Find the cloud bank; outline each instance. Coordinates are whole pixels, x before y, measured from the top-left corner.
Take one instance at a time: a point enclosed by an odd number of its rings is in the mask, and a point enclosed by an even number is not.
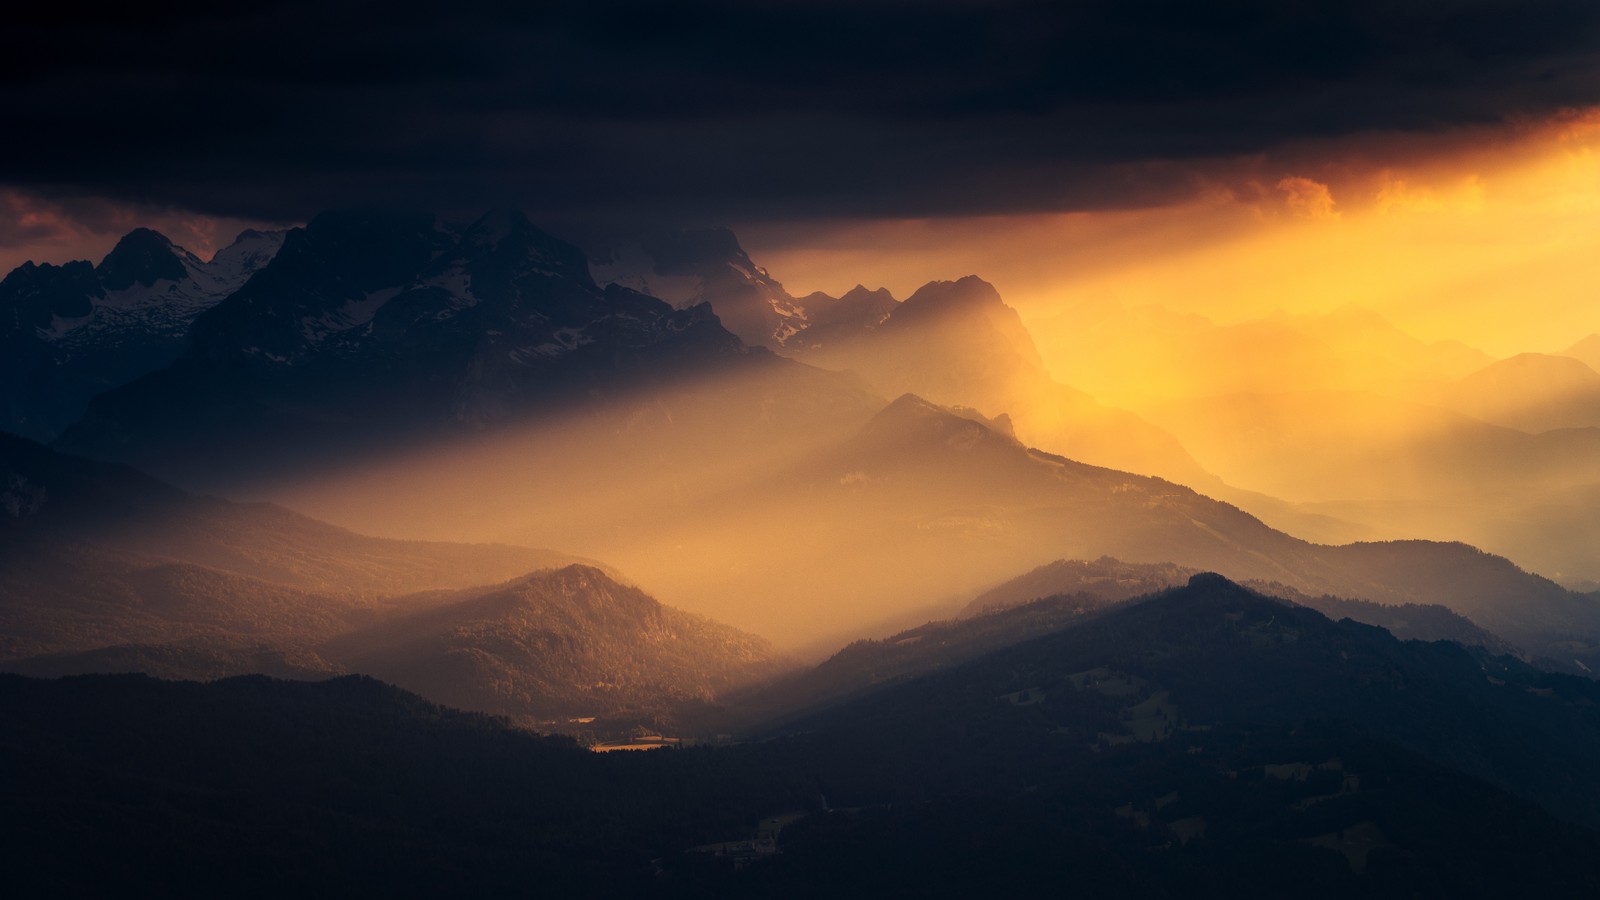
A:
[[[269,3],[184,3],[105,16],[69,3],[25,11],[12,24],[0,84],[10,139],[0,143],[0,181],[35,196],[96,196],[256,220],[295,221],[324,206],[377,203],[456,208],[514,204],[547,219],[650,218],[725,220],[819,216],[969,215],[1144,206],[1191,194],[1209,165],[1364,134],[1446,133],[1600,102],[1600,7],[1586,0],[1292,3],[1262,0],[1215,4],[1180,2],[738,2],[528,4],[517,10],[472,1],[414,7],[341,1]]]

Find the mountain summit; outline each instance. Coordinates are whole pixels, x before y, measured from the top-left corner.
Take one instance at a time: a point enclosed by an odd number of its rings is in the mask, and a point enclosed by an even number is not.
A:
[[[724,228],[678,228],[652,228],[627,237],[610,239],[590,260],[590,269],[598,283],[623,286],[666,300],[679,307],[710,303],[723,325],[749,345],[778,349],[809,326],[807,308],[794,298],[765,269],[753,263],[732,232]]]
[[[663,605],[635,587],[620,584],[591,566],[574,565],[530,574],[499,585],[469,589],[436,599],[430,609],[339,638],[324,651],[356,671],[369,673],[448,705],[511,715],[590,716],[644,709],[658,714],[678,703],[710,700],[731,686],[771,675],[778,667],[770,646],[764,639]]]
[[[97,267],[83,260],[59,265],[25,263],[0,281],[0,429],[42,440],[51,439],[82,414],[92,396],[170,364],[183,353],[185,335],[195,318],[243,285],[276,254],[284,234],[247,230],[207,263],[152,229],[138,228],[124,236]]]
[[[147,288],[164,279],[175,282],[186,278],[187,272],[183,257],[188,254],[155,230],[140,227],[130,232],[121,239],[96,269],[102,286],[108,290],[125,290],[136,284]]]

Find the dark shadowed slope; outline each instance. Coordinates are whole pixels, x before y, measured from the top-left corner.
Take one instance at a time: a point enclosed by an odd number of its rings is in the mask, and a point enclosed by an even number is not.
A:
[[[815,667],[791,672],[768,684],[751,687],[724,698],[746,720],[787,716],[868,693],[1014,645],[1078,625],[1121,604],[1187,584],[1198,571],[1169,564],[1131,564],[1105,556],[1093,561],[1057,560],[978,595],[956,618],[932,622],[879,639],[857,640]],[[1334,620],[1346,618],[1383,628],[1403,640],[1446,640],[1500,654],[1517,652],[1511,644],[1443,606],[1414,604],[1389,605],[1327,596],[1312,597],[1279,583],[1251,582],[1249,588],[1295,605],[1314,609]]]
[[[1095,560],[1059,560],[1037,568],[977,596],[962,612],[964,618],[1014,607],[1047,598],[1064,597],[1088,598],[1102,606],[1185,584],[1198,570],[1166,564],[1129,564],[1107,556]],[[1382,627],[1404,640],[1452,640],[1467,646],[1482,646],[1502,654],[1515,650],[1508,642],[1443,605],[1355,600],[1327,595],[1311,596],[1280,583],[1248,580],[1245,586],[1268,595],[1317,610],[1332,619],[1350,618],[1362,623]],[[1502,585],[1506,596],[1514,596],[1524,585]]]
[[[818,715],[800,727],[836,732],[836,740],[862,729],[905,731],[911,740],[971,717],[973,722],[994,719],[1006,709],[1043,735],[1062,727],[1061,746],[1097,744],[1103,748],[1144,741],[1203,747],[1238,739],[1214,732],[1290,728],[1320,721],[1396,742],[1446,765],[1511,789],[1574,821],[1600,826],[1600,690],[1592,680],[1540,672],[1510,657],[1494,657],[1450,643],[1401,642],[1382,630],[1349,621],[1332,622],[1320,613],[1258,594],[1206,573],[1173,590],[1084,619],[1082,623]],[[1106,697],[1109,719],[1080,718],[1098,703]]]
[[[566,741],[535,738],[481,717],[449,711],[371,679],[351,678],[301,686],[252,677],[207,684],[159,682],[136,676],[70,678],[46,683],[0,675],[0,755],[7,777],[2,858],[18,892],[32,896],[105,894],[137,884],[141,893],[259,897],[376,891],[395,896],[513,893],[535,883],[555,894],[622,896],[648,885],[647,859],[632,849],[641,835],[662,832],[660,806],[637,792],[647,779],[624,773]]]
[[[61,454],[24,439],[0,434],[0,534],[9,560],[44,542],[73,542],[111,553],[190,563],[309,589],[393,593],[485,583],[532,569],[575,561],[570,554],[501,545],[474,545],[387,540],[356,534],[266,503],[240,503],[190,495],[132,469]]]
[[[88,650],[113,644],[171,641],[193,636],[245,635],[263,639],[306,640],[328,635],[371,617],[378,596],[496,581],[537,568],[574,562],[570,555],[503,545],[469,545],[385,540],[358,535],[267,504],[240,504],[187,494],[133,470],[56,453],[25,439],[0,434],[0,616],[5,619],[3,653],[6,658]]]

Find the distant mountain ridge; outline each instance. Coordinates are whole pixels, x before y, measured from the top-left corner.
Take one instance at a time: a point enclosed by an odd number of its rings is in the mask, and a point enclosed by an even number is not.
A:
[[[1440,390],[1440,400],[1444,405],[1484,421],[1536,434],[1563,428],[1600,428],[1600,374],[1588,364],[1572,356],[1523,353],[1491,364]]]
[[[1085,393],[1050,379],[1029,332],[991,284],[972,274],[952,281],[930,281],[901,302],[884,289],[869,290],[860,284],[837,299],[818,291],[797,299],[754,262],[727,229],[661,229],[605,243],[589,263],[599,282],[650,288],[679,305],[705,301],[741,339],[826,369],[859,373],[880,395],[918,394],[943,405],[971,407],[990,417],[1008,415],[1027,443],[1084,461],[1200,485],[1215,481],[1166,433],[1124,410],[1104,406]]]
[[[1201,463],[1230,483],[1300,504],[1301,508],[1364,524],[1380,537],[1431,535],[1468,542],[1511,557],[1520,564],[1565,581],[1600,575],[1591,549],[1600,530],[1591,500],[1600,489],[1600,428],[1562,428],[1535,434],[1484,421],[1439,405],[1363,391],[1282,392],[1193,398],[1143,410],[1148,417],[1177,436]],[[1535,411],[1533,395],[1513,405]]]
[[[1095,467],[1032,450],[1008,436],[910,395],[892,404],[834,458],[808,475],[816,495],[829,477],[841,483],[833,491],[848,498],[865,527],[886,534],[885,521],[910,521],[928,547],[926,573],[965,560],[968,571],[992,571],[999,560],[1016,559],[1016,572],[1039,564],[1021,561],[1028,548],[1053,548],[1056,554],[1090,560],[1105,555],[1126,561],[1222,571],[1236,580],[1283,584],[1313,599],[1325,594],[1392,605],[1439,604],[1533,654],[1573,671],[1576,659],[1592,667],[1600,655],[1600,604],[1465,544],[1421,541],[1370,542],[1336,546],[1315,545],[1274,530],[1240,510],[1168,482]]]
[[[1593,369],[1600,372],[1600,334],[1589,334],[1563,351],[1559,354],[1580,360]]]
[[[0,429],[47,441],[78,419],[93,396],[168,365],[182,354],[188,329],[197,317],[238,289],[277,254],[285,233],[247,230],[205,262],[150,228],[138,228],[126,234],[96,267],[82,260],[59,265],[26,263],[0,280]]]
[[[0,631],[0,659],[84,651],[117,644],[161,643],[202,636],[310,643],[365,620],[376,612],[378,596],[494,582],[544,566],[582,561],[567,554],[502,545],[471,545],[388,540],[363,536],[266,504],[241,504],[190,495],[128,468],[63,455],[21,438],[0,434]]]
[[[887,396],[911,392],[943,405],[972,407],[990,416],[1007,415],[1018,437],[1031,446],[1094,465],[1161,477],[1206,490],[1216,482],[1172,436],[1131,412],[1101,404],[1086,393],[1054,380],[1047,372],[1033,340],[1017,312],[1003,301],[995,287],[975,275],[925,284],[879,320],[861,319],[852,331],[833,327],[825,340],[792,342],[796,357],[823,367],[857,371]]]

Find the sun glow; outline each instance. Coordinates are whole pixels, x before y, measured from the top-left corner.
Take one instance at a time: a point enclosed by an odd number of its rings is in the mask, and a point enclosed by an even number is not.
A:
[[[838,293],[857,281],[888,286],[902,298],[922,282],[976,272],[995,283],[1036,334],[1047,362],[1061,374],[1055,331],[1079,326],[1077,311],[1110,305],[1157,306],[1230,325],[1278,312],[1319,315],[1353,304],[1374,310],[1423,341],[1458,340],[1500,357],[1529,350],[1558,351],[1599,328],[1592,260],[1600,254],[1600,111],[1585,109],[1540,122],[1446,135],[1404,145],[1380,137],[1294,153],[1294,162],[1234,161],[1197,174],[1195,195],[1181,203],[1149,209],[814,226],[789,250],[780,230],[745,229],[755,254],[797,294],[817,289]]]

